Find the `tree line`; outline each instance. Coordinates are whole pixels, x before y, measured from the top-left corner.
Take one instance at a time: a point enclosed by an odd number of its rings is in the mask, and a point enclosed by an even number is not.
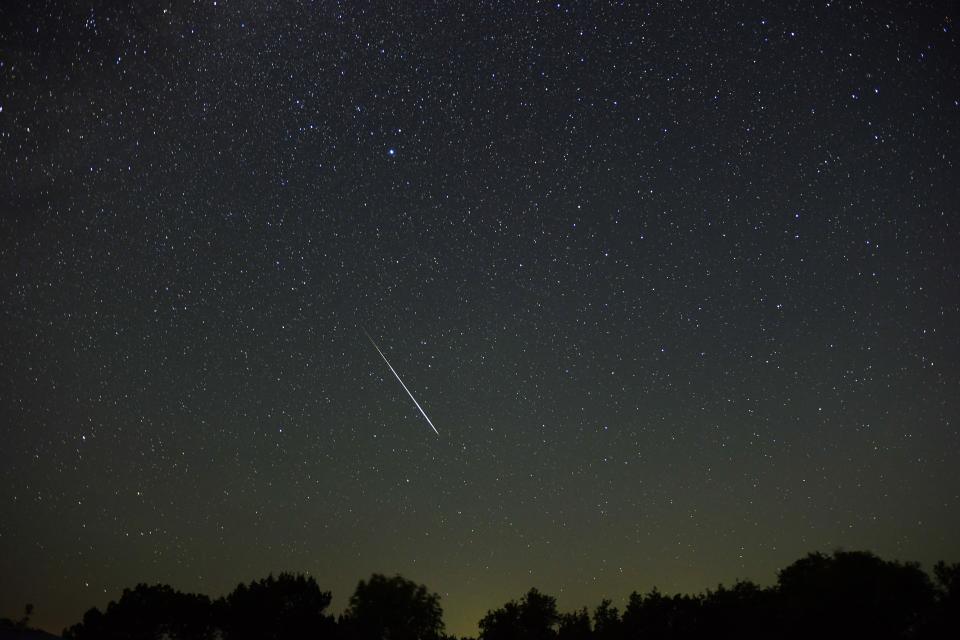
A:
[[[594,608],[559,613],[555,598],[532,588],[520,598],[488,612],[479,622],[479,640],[624,640],[710,638],[758,639],[763,638],[960,638],[960,564],[935,564],[932,578],[915,563],[888,562],[871,553],[839,551],[829,555],[812,553],[778,572],[776,584],[765,588],[746,580],[693,595],[668,595],[656,590],[631,593],[622,611],[607,599]],[[439,595],[400,576],[374,575],[358,584],[345,611],[336,617],[328,613],[332,593],[322,590],[312,576],[283,573],[237,586],[231,593],[214,601],[206,595],[179,592],[166,585],[141,585],[124,590],[119,600],[110,602],[104,611],[89,609],[81,622],[64,631],[64,637],[75,640],[273,640],[453,640],[445,632]]]

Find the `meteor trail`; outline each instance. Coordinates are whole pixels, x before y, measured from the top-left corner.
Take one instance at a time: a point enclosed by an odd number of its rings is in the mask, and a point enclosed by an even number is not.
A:
[[[369,334],[364,329],[364,333],[374,347],[385,362],[393,374],[395,376],[420,412],[437,435],[439,435],[439,433],[424,410],[404,383],[397,372],[395,370]]]

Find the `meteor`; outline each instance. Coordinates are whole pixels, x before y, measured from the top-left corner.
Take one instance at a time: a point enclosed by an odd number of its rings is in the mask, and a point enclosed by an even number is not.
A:
[[[400,383],[413,402],[436,434],[439,435],[439,433],[424,410],[404,383],[397,372],[395,370],[369,334],[364,329],[364,333],[381,357],[385,362],[393,374]]]

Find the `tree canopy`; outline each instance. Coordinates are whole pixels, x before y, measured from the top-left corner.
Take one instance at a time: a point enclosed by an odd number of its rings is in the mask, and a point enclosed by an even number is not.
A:
[[[479,622],[480,640],[551,640],[555,635],[556,627],[560,620],[557,610],[555,598],[542,594],[535,588],[529,590],[520,602],[510,601],[502,608],[490,612]]]
[[[321,591],[314,578],[301,575],[282,573],[275,578],[271,575],[248,585],[241,584],[224,599],[217,603],[217,620],[225,640],[262,640],[315,637],[333,637],[334,619],[324,613],[331,601],[331,592]]]
[[[630,594],[622,611],[605,599],[591,612],[586,608],[559,613],[555,598],[535,589],[488,612],[479,622],[479,640],[616,640],[709,638],[810,638],[935,639],[960,636],[960,564],[936,563],[932,578],[916,564],[887,561],[865,551],[839,551],[832,554],[811,553],[779,571],[776,583],[766,588],[745,580],[698,594],[665,594],[656,589]],[[440,597],[423,586],[399,576],[374,575],[359,582],[344,612],[336,620],[327,612],[332,593],[322,590],[312,576],[283,573],[242,585],[217,601],[200,594],[182,593],[167,585],[141,585],[124,590],[119,600],[109,603],[104,611],[89,609],[81,622],[64,631],[64,637],[77,640],[213,640],[264,640],[287,638],[322,640],[446,640]],[[0,620],[0,640],[26,627],[27,616],[22,621]]]
[[[380,574],[373,574],[368,581],[360,581],[350,599],[348,608],[341,617],[340,624],[346,637],[358,640],[438,640],[443,636],[444,626],[438,595],[428,591],[426,587],[405,579],[398,575],[390,578]]]

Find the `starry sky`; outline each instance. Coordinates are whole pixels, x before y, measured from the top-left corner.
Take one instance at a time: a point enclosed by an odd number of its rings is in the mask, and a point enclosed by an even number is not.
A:
[[[474,635],[481,615],[536,585],[566,610],[647,589],[694,592],[742,577],[770,584],[777,570],[813,550],[869,549],[889,559],[960,561],[960,173],[960,51],[954,2],[297,2],[5,2],[0,10],[0,353],[0,616],[18,617],[25,602],[36,604],[35,624],[57,631],[141,581],[217,596],[244,582],[284,570],[312,573],[341,610],[359,578],[397,572],[440,593],[449,632]],[[372,337],[436,426],[435,434],[363,332]]]

